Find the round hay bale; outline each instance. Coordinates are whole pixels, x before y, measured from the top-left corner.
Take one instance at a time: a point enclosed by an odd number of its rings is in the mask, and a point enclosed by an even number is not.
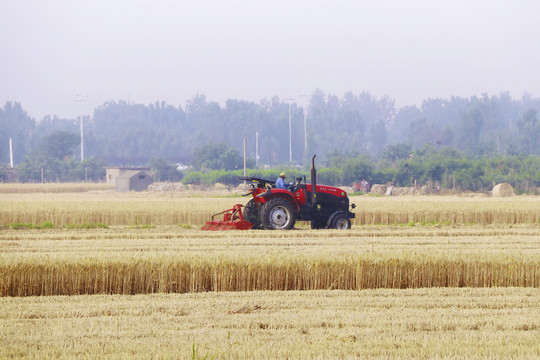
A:
[[[500,197],[505,197],[512,196],[514,195],[514,191],[513,186],[507,183],[501,183],[496,185],[495,185],[492,191],[493,196]]]

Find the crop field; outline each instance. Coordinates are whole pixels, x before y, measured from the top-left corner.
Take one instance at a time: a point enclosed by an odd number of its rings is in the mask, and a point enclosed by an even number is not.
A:
[[[115,186],[114,184],[100,183],[94,183],[89,182],[85,183],[39,183],[35,184],[31,183],[0,183],[0,193],[8,194],[10,193],[14,194],[31,193],[66,193],[81,192],[112,190],[114,190]]]
[[[13,223],[34,223],[51,222],[58,226],[83,223],[103,223],[110,226],[147,224],[156,225],[168,225],[189,224],[195,226],[202,226],[212,214],[231,207],[237,203],[245,204],[249,200],[237,194],[224,192],[221,197],[210,197],[199,194],[183,193],[170,194],[166,193],[117,193],[113,191],[97,191],[82,193],[3,193],[0,185],[0,226]],[[382,197],[359,196],[351,198],[351,203],[358,205],[354,211],[357,215],[352,225],[382,225],[426,223],[461,224],[479,224],[483,225],[502,224],[540,224],[540,197],[528,196],[507,198],[440,196],[416,196]]]
[[[464,359],[538,359],[540,355],[539,339],[540,291],[536,288],[432,288],[399,290],[385,289],[354,291],[331,290],[309,291],[212,292],[206,293],[137,295],[132,296],[104,295],[0,298],[0,358],[37,358],[208,359],[292,359],[408,358],[425,359],[441,358]]]
[[[480,197],[356,197],[356,220],[350,231],[312,230],[301,222],[291,231],[256,231],[205,232],[198,230],[212,214],[248,200],[240,197],[210,197],[193,194],[117,193],[110,191],[96,190],[78,193],[0,193],[0,358],[213,358],[217,359],[270,358],[540,358],[540,199],[533,197],[494,198]]]
[[[0,233],[2,246],[0,271],[2,275],[0,294],[8,296],[107,294],[183,293],[190,292],[223,291],[360,289],[373,288],[471,287],[517,286],[526,287],[540,287],[540,238],[537,227],[502,227],[488,228],[477,226],[454,227],[446,226],[365,226],[346,231],[300,229],[286,232],[252,230],[248,231],[208,232],[175,226],[153,228],[121,227],[102,229],[7,230]]]

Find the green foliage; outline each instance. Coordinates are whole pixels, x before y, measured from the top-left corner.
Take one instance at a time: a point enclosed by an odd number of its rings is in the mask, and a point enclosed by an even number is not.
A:
[[[0,169],[0,182],[6,182],[8,179],[8,175],[4,170]]]
[[[222,142],[217,144],[207,144],[194,150],[194,156],[192,162],[192,166],[197,170],[228,170],[243,169],[243,160],[236,149]]]
[[[104,163],[94,157],[87,158],[82,162],[77,161],[72,158],[65,160],[47,158],[44,153],[36,151],[29,154],[26,159],[19,167],[19,179],[23,182],[51,182],[62,181],[66,182],[83,181],[99,181],[105,177]]]
[[[57,160],[66,159],[73,156],[73,151],[74,147],[80,144],[80,139],[79,135],[65,131],[57,131],[52,133],[44,138],[40,147],[40,151],[46,159],[55,159]]]
[[[177,170],[176,165],[169,162],[163,158],[155,158],[150,160],[150,164],[153,173],[155,177],[156,181],[169,181],[174,182],[178,181],[182,179],[183,174]]]
[[[276,97],[256,102],[228,99],[223,107],[199,94],[188,100],[184,108],[169,105],[162,101],[147,105],[110,101],[95,109],[93,116],[85,118],[85,153],[112,164],[147,165],[151,159],[168,159],[172,162],[188,163],[192,160],[198,164],[196,170],[239,170],[243,165],[238,156],[245,135],[247,142],[247,154],[250,159],[255,157],[254,134],[259,133],[259,164],[283,164],[289,161],[288,124],[290,110],[292,125],[292,147],[293,163],[306,164],[314,153],[320,154],[320,162],[327,153],[328,167],[341,168],[345,157],[330,153],[336,148],[343,154],[368,154],[373,157],[383,153],[382,158],[392,163],[406,160],[407,146],[417,150],[428,144],[438,148],[451,146],[473,158],[501,155],[540,154],[540,127],[537,114],[540,109],[540,100],[527,95],[513,100],[508,93],[468,98],[430,99],[423,101],[420,107],[410,106],[397,109],[392,99],[387,96],[378,98],[367,92],[356,94],[349,91],[340,97],[317,89],[312,92],[305,108]],[[18,103],[6,102],[0,113],[0,144],[7,144],[9,137],[13,138],[15,163],[19,164],[32,151],[44,152],[46,158],[64,159],[73,155],[73,147],[78,144],[79,120],[46,117],[37,123],[27,115]],[[195,150],[203,156],[204,144],[226,144],[232,152],[221,151],[200,161],[192,158]],[[0,147],[0,164],[8,163],[9,155],[6,147]],[[307,124],[306,135],[304,131],[304,118]],[[307,149],[303,138],[307,135]]]
[[[349,198],[350,197],[357,196],[368,196],[368,193],[365,193],[361,191],[354,191],[356,192],[348,193]]]
[[[215,357],[215,355],[211,356],[211,357],[207,354],[203,355],[199,355],[198,350],[198,349],[195,344],[195,342],[193,342],[191,355],[192,360],[213,360]]]
[[[527,154],[540,154],[540,123],[537,118],[537,110],[531,109],[523,114],[522,118],[518,120],[519,138],[522,151]]]
[[[19,179],[24,182],[28,182],[32,181],[37,182],[43,181],[47,182],[62,181],[97,181],[104,178],[105,172],[103,168],[104,162],[97,159],[93,156],[86,159],[82,162],[75,160],[72,154],[73,148],[80,143],[80,139],[78,135],[64,131],[57,131],[44,138],[40,147],[28,154],[25,160],[19,167]]]
[[[185,175],[182,180],[182,182],[186,185],[198,185],[202,183],[202,178],[204,177],[203,173],[202,173],[198,171],[190,171],[185,174]]]
[[[479,140],[482,129],[484,122],[484,117],[478,105],[470,105],[468,109],[462,114],[460,123],[459,128],[460,139],[459,144],[463,147],[468,148],[471,153],[475,150],[476,146],[479,144]]]
[[[421,186],[429,182],[433,185],[439,185],[444,188],[454,188],[458,190],[481,191],[489,190],[498,183],[505,182],[512,184],[518,193],[526,193],[534,191],[535,187],[540,186],[540,156],[501,156],[488,159],[469,159],[462,153],[451,148],[445,147],[439,149],[430,145],[426,145],[422,149],[414,150],[410,156],[391,162],[383,158],[376,162],[364,156],[352,156],[334,151],[331,157],[339,167],[317,167],[317,176],[319,184],[338,186],[350,185],[364,178],[372,184],[384,184],[391,181],[397,186]],[[210,186],[218,182],[225,183],[229,178],[232,182],[231,186],[237,186],[240,181],[235,180],[243,173],[239,171],[228,172],[224,171],[200,172],[192,171],[187,173],[184,179],[185,184],[204,184]],[[270,180],[276,180],[282,170],[287,174],[286,182],[295,182],[295,178],[305,176],[309,183],[311,173],[293,168],[282,168],[280,169],[261,169],[248,171],[248,176],[256,177]]]
[[[215,180],[215,182],[220,183],[226,186],[227,190],[231,192],[232,188],[236,187],[242,182],[239,178],[239,176],[238,172],[229,172],[221,171],[216,175]]]
[[[54,229],[55,225],[51,222],[43,222],[42,224],[22,223],[14,223],[9,225],[11,229],[17,230],[28,229]]]
[[[184,182],[210,186],[217,182],[231,183],[234,179],[221,178],[214,171],[229,171],[243,169],[243,160],[239,151],[246,136],[248,157],[255,158],[254,134],[258,133],[259,166],[272,165],[272,170],[249,170],[255,176],[275,180],[281,170],[286,170],[289,182],[295,182],[294,176],[309,176],[309,160],[313,154],[318,154],[319,182],[348,185],[365,177],[371,184],[393,181],[398,186],[436,182],[446,187],[468,190],[484,190],[501,181],[509,182],[520,192],[528,192],[538,184],[537,161],[529,155],[540,155],[540,122],[538,118],[540,100],[527,95],[513,100],[508,93],[467,98],[427,99],[419,106],[396,108],[393,100],[386,96],[378,98],[367,92],[356,94],[349,91],[340,97],[317,89],[311,94],[305,109],[276,97],[256,102],[230,99],[223,106],[199,94],[187,101],[184,108],[160,102],[147,105],[110,101],[95,109],[93,116],[85,118],[85,153],[96,157],[82,164],[76,161],[80,121],[47,116],[38,122],[28,116],[18,103],[7,102],[0,110],[0,144],[7,144],[10,136],[13,140],[15,160],[21,181],[77,181],[104,178],[104,163],[141,165],[150,163],[158,180],[177,181],[182,178],[171,163],[193,163],[200,174],[188,177]],[[304,170],[282,167],[289,163],[289,109],[291,115],[293,164],[303,164]],[[9,151],[3,145],[0,149],[0,166],[9,161]],[[254,168],[254,160],[248,160],[248,168]],[[308,127],[304,133],[304,118]],[[307,134],[307,149],[303,140]]]
[[[10,159],[9,149],[7,145],[10,137],[12,140],[14,163],[19,164],[31,150],[32,142],[36,137],[35,128],[35,120],[31,118],[22,108],[20,103],[7,101],[0,110],[0,166],[9,163]]]
[[[202,172],[200,171],[187,171],[182,181],[186,185],[199,185],[212,186],[218,183],[220,183],[226,186],[229,191],[243,182],[238,178],[243,175],[243,170],[227,171],[221,170],[217,171]],[[302,177],[307,174],[297,169],[285,169],[264,169],[257,170],[249,169],[246,176],[260,178],[270,180],[276,180],[282,171],[286,172],[287,175],[286,182],[291,183],[295,182],[296,177]]]
[[[420,180],[424,183],[428,181],[436,181],[440,182],[442,178],[444,171],[440,162],[441,161],[432,160],[425,163],[425,168],[424,173]]]
[[[361,156],[355,158],[347,160],[342,169],[343,174],[342,179],[342,184],[352,184],[352,183],[362,179],[368,179],[372,178],[375,166],[368,158]]]
[[[408,159],[411,154],[412,154],[413,150],[411,145],[406,143],[401,143],[397,144],[391,145],[386,146],[382,153],[380,157],[381,159],[390,161],[391,162],[395,162],[399,160]]]
[[[67,229],[96,229],[100,228],[103,229],[107,229],[108,225],[101,223],[90,223],[72,224],[70,223],[65,225],[66,230]]]
[[[398,172],[398,169],[391,165],[385,164],[384,160],[381,165],[380,161],[376,169],[373,174],[372,178],[368,178],[368,182],[372,184],[384,184],[390,181],[394,181]]]
[[[327,155],[327,158],[326,163],[329,168],[341,168],[347,161],[347,160],[352,156],[344,152],[338,150],[334,150]]]
[[[138,229],[151,229],[156,228],[156,226],[152,224],[135,224],[137,225],[132,225],[131,228]]]
[[[342,183],[342,177],[343,175],[341,170],[333,168],[322,168],[318,170],[317,171],[317,182],[321,184],[330,185],[334,186],[339,185]]]

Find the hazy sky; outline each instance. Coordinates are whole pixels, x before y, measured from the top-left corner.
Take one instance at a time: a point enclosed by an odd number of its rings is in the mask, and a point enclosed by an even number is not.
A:
[[[344,1],[292,0],[199,0],[185,1],[147,0],[2,0],[0,7],[0,107],[7,101],[19,101],[30,116],[40,120],[46,114],[68,117],[91,114],[94,108],[110,100],[125,100],[146,104],[164,100],[170,104],[184,107],[186,101],[197,94],[205,94],[208,100],[222,103],[229,98],[256,101],[278,95],[283,98],[308,94],[317,88],[341,97],[347,90],[356,93],[367,91],[378,97],[388,95],[396,100],[396,106],[419,104],[427,98],[489,94],[494,96],[505,90],[516,99],[526,92],[540,97],[540,1],[534,0],[369,0]],[[84,95],[85,102],[77,102],[77,94]]]

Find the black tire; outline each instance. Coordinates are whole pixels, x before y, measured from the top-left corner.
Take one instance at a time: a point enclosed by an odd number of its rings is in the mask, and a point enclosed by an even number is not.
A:
[[[296,219],[296,215],[292,204],[287,200],[280,198],[274,198],[265,203],[262,207],[260,213],[260,219],[262,220],[262,224],[266,229],[277,230],[288,230],[294,227]]]
[[[331,226],[329,227],[336,229],[342,230],[346,230],[351,229],[351,222],[349,218],[346,214],[338,214],[332,219]]]
[[[252,225],[252,229],[261,229],[262,227],[259,214],[259,209],[253,199],[252,199],[245,205],[243,213],[244,220],[250,222]]]

